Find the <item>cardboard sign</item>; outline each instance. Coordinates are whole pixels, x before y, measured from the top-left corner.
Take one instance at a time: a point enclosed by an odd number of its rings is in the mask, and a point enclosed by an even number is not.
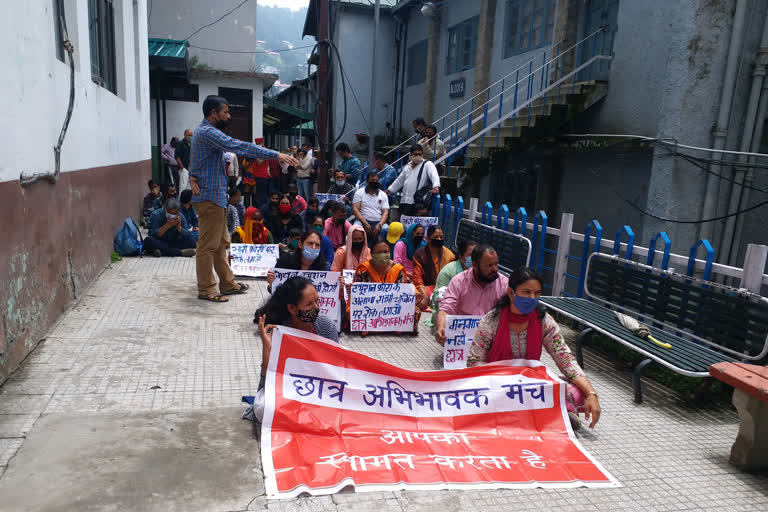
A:
[[[415,288],[413,284],[370,283],[354,283],[351,288],[350,315],[351,331],[358,332],[408,332],[413,330],[415,319]]]
[[[295,276],[300,276],[305,277],[311,280],[317,290],[319,297],[320,314],[334,321],[336,325],[337,330],[341,332],[341,312],[339,296],[339,279],[340,273],[327,271],[300,271],[274,268],[275,280],[273,284],[273,293],[283,283],[288,279]]]
[[[319,208],[322,209],[325,204],[331,200],[343,203],[343,195],[337,194],[328,194],[320,193],[315,195],[319,202]]]
[[[438,217],[425,217],[405,216],[401,216],[400,221],[403,225],[404,229],[407,230],[410,226],[414,224],[418,224],[422,225],[425,229],[433,225],[438,225],[439,223]]]
[[[465,368],[467,365],[467,358],[476,330],[483,316],[472,316],[446,315],[445,331],[446,341],[444,347],[444,361],[443,366],[447,369],[454,369]]]
[[[276,244],[265,244],[261,245],[251,244],[236,244],[232,243],[230,247],[230,253],[233,258],[231,262],[231,266],[233,273],[237,276],[264,277],[276,265],[279,254],[279,246]]]
[[[405,370],[343,348],[327,340],[302,331],[281,327],[275,329],[266,380],[261,452],[268,498],[291,498],[303,493],[332,494],[351,484],[358,491],[525,488],[546,487],[617,487],[619,483],[580,447],[571,430],[565,404],[565,384],[538,361],[514,360],[460,370],[424,371]]]

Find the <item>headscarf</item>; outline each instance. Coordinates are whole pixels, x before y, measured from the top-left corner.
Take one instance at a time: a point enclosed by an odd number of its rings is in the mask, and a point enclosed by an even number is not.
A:
[[[269,231],[263,224],[259,227],[255,222],[254,217],[258,210],[254,207],[250,207],[246,209],[244,217],[244,230],[245,237],[242,241],[242,243],[255,244],[259,244],[259,245],[268,243],[268,239]]]
[[[404,242],[406,246],[407,252],[407,259],[412,260],[417,249],[426,245],[426,242],[422,239],[421,243],[417,248],[414,244],[413,239],[413,234],[418,227],[424,228],[421,224],[416,223],[412,225],[407,229],[404,237],[399,240]]]
[[[350,229],[347,235],[345,254],[346,256],[346,261],[345,268],[351,270],[357,269],[360,264],[371,259],[371,252],[368,246],[367,239],[367,235],[364,228],[359,225],[353,225]],[[357,231],[361,231],[363,234],[363,239],[364,245],[359,258],[353,254],[352,243],[352,235]]]

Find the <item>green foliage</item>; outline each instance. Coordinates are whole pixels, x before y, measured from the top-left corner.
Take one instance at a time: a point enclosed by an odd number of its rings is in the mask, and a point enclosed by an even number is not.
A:
[[[122,257],[116,252],[112,252],[111,255],[111,263],[114,263],[122,260]]]

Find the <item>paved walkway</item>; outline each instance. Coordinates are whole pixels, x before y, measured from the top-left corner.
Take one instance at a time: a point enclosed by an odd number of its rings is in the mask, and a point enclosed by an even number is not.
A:
[[[768,510],[768,477],[746,475],[728,465],[727,456],[737,431],[737,418],[731,410],[702,410],[688,407],[679,397],[655,385],[647,385],[645,405],[633,404],[629,374],[586,350],[586,372],[600,394],[604,415],[596,431],[577,434],[583,444],[624,486],[616,489],[529,490],[353,493],[285,501],[266,501],[258,445],[251,435],[251,424],[241,420],[240,396],[255,392],[260,368],[260,346],[250,319],[266,291],[262,280],[253,291],[222,306],[195,299],[194,260],[181,258],[146,258],[124,260],[109,267],[0,391],[0,511],[124,510],[159,511],[361,511],[558,510]],[[407,368],[438,369],[441,350],[423,333],[419,338],[386,336],[342,337],[342,344],[368,355]]]

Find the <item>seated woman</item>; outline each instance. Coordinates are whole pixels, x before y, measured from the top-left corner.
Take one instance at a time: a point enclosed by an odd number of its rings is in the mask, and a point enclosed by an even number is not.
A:
[[[306,223],[310,224],[316,216],[318,216],[321,214],[319,206],[319,201],[315,195],[312,198],[308,200],[308,204],[307,208],[304,213],[304,218]]]
[[[278,203],[279,215],[272,222],[273,229],[272,234],[276,242],[280,244],[282,250],[290,242],[291,232],[292,228],[303,232],[303,223],[301,217],[292,211],[291,201],[288,195],[283,195]]]
[[[255,314],[253,322],[258,324],[259,334],[262,346],[262,361],[260,378],[257,390],[261,390],[265,384],[266,372],[270,357],[272,345],[272,331],[277,326],[283,326],[292,328],[317,335],[338,343],[338,332],[333,321],[320,315],[319,298],[316,288],[308,278],[298,276],[287,279]],[[253,407],[248,407],[242,418],[261,421],[253,415]]]
[[[323,235],[324,229],[324,218],[319,215],[316,215],[307,217],[307,221],[309,229],[319,234],[322,240],[321,245],[321,252],[328,266],[327,270],[331,270],[331,263],[334,259],[334,252],[332,243],[329,237]]]
[[[298,246],[294,251],[281,254],[276,264],[276,268],[292,270],[308,270],[327,271],[327,264],[325,259],[321,253],[321,236],[313,231],[302,233],[298,242]],[[268,291],[271,293],[275,275],[271,269],[267,275]]]
[[[394,261],[403,266],[410,276],[413,274],[414,267],[413,260],[416,250],[426,245],[424,241],[424,227],[420,224],[412,224],[406,231],[405,235],[395,244],[394,253]]]
[[[359,225],[353,225],[347,235],[346,244],[338,248],[336,251],[331,268],[332,271],[341,272],[344,270],[357,270],[360,264],[371,259],[371,252],[367,245],[367,236],[364,228]]]
[[[428,245],[418,249],[414,254],[414,262],[413,283],[423,295],[423,302],[417,305],[421,310],[425,310],[429,308],[430,298],[434,290],[438,275],[444,267],[455,260],[455,254],[444,246],[444,232],[441,227],[433,225],[427,229],[427,239]]]
[[[600,407],[597,394],[562,337],[557,323],[539,304],[543,282],[540,276],[530,268],[523,267],[510,273],[508,293],[499,300],[494,308],[484,316],[478,327],[468,355],[467,366],[471,367],[502,360],[517,359],[539,360],[544,347],[567,380],[566,405],[574,429],[578,429],[581,424],[577,412],[584,412],[586,421],[591,419],[590,428],[594,428],[600,417]]]
[[[371,259],[360,264],[355,272],[354,282],[375,283],[412,283],[404,267],[400,264],[396,263],[390,259],[390,250],[389,245],[386,241],[382,240],[375,243],[372,249]],[[421,311],[416,306],[414,328],[412,334],[414,335],[418,334],[418,327]],[[423,297],[416,290],[416,303],[418,304]],[[349,304],[347,307],[347,319],[349,319]],[[361,334],[366,337],[366,331]]]
[[[268,244],[274,244],[274,240],[273,236],[264,224],[264,219],[261,211],[254,207],[247,207],[244,218],[244,225],[237,228],[232,235],[232,243],[255,244],[259,245]]]
[[[472,260],[471,255],[478,243],[470,239],[465,239],[460,241],[457,247],[458,256],[454,261],[448,264],[439,272],[431,299],[431,307],[433,311],[433,316],[425,321],[425,325],[431,327],[434,333],[434,320],[439,309],[439,304],[443,294],[447,288],[451,280],[460,273],[472,267]]]

